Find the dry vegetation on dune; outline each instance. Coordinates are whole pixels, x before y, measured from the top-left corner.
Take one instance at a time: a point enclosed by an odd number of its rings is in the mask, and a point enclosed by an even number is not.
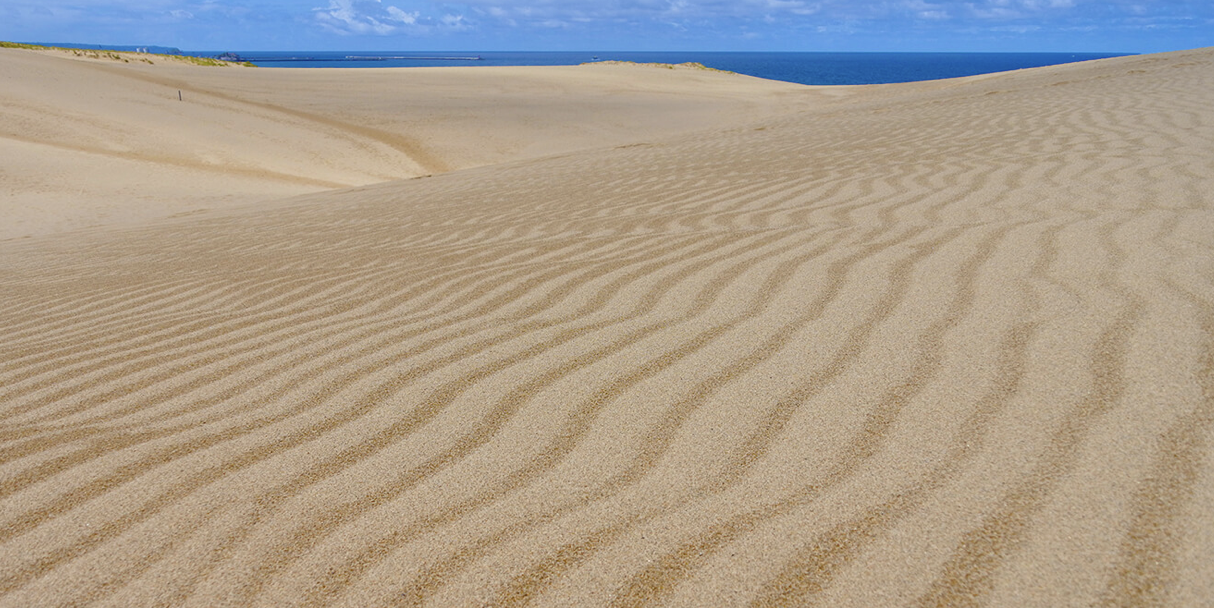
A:
[[[1048,68],[980,78],[848,90],[848,103],[814,102],[742,123],[192,216],[0,243],[0,606],[1170,606],[1203,607],[1214,594],[1214,131],[1214,50],[1197,50]]]
[[[6,48],[55,52],[80,58],[106,60],[127,63],[134,61],[150,64],[155,64],[156,60],[171,63],[182,63],[202,66],[217,67],[239,66],[244,67],[256,67],[250,62],[234,62],[204,57],[155,53],[144,53],[103,49],[83,49],[38,45],[0,41],[0,48]]]

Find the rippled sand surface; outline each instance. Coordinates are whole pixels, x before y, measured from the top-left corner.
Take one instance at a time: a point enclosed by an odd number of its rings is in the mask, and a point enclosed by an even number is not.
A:
[[[619,130],[526,155],[469,161],[468,169],[175,217],[0,242],[0,606],[1079,606],[1204,606],[1214,595],[1214,105],[1214,50],[1110,59],[959,80],[830,90],[756,88],[753,114],[726,113],[664,133]],[[598,80],[649,69],[584,66]]]

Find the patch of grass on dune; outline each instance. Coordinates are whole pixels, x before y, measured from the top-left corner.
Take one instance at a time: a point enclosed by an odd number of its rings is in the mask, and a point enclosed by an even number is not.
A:
[[[0,48],[14,48],[36,50],[44,50],[50,48],[50,47],[29,44],[0,41]]]
[[[227,61],[213,58],[184,55],[157,55],[167,59],[189,63],[202,66],[215,67],[226,67],[236,65],[244,67],[258,67],[247,61],[241,62]]]

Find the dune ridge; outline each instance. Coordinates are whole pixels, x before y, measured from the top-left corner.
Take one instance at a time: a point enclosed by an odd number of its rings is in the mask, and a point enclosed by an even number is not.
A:
[[[85,228],[140,223],[151,219],[257,203],[294,195],[421,176],[584,149],[636,143],[636,137],[658,137],[780,114],[807,101],[800,86],[734,75],[687,72],[663,74],[618,67],[359,69],[269,69],[205,67],[168,63],[120,63],[58,52],[0,48],[0,78],[8,84],[0,93],[0,153],[5,157],[5,198],[0,204],[9,221],[0,226],[0,240]]]
[[[1202,606],[1214,592],[1214,178],[1214,50],[1198,49],[948,81],[779,94],[763,113],[723,124],[533,157],[129,226],[0,241],[0,605],[849,606]]]

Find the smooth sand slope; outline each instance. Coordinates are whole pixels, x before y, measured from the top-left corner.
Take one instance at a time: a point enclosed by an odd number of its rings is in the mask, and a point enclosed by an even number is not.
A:
[[[67,52],[0,49],[0,211],[8,220],[0,224],[0,240],[94,226],[137,223],[148,219],[263,201],[304,193],[375,183],[576,150],[635,142],[638,136],[653,137],[755,120],[812,101],[800,86],[708,71],[598,66],[546,68],[306,69],[203,68],[152,55],[122,54],[128,62],[74,56]]]
[[[846,103],[820,107],[821,92],[807,89],[805,110],[671,137],[635,132],[632,142],[117,229],[9,240],[0,252],[0,606],[801,606],[1208,606],[1214,587],[1214,50],[1196,50],[950,81],[854,89]]]

